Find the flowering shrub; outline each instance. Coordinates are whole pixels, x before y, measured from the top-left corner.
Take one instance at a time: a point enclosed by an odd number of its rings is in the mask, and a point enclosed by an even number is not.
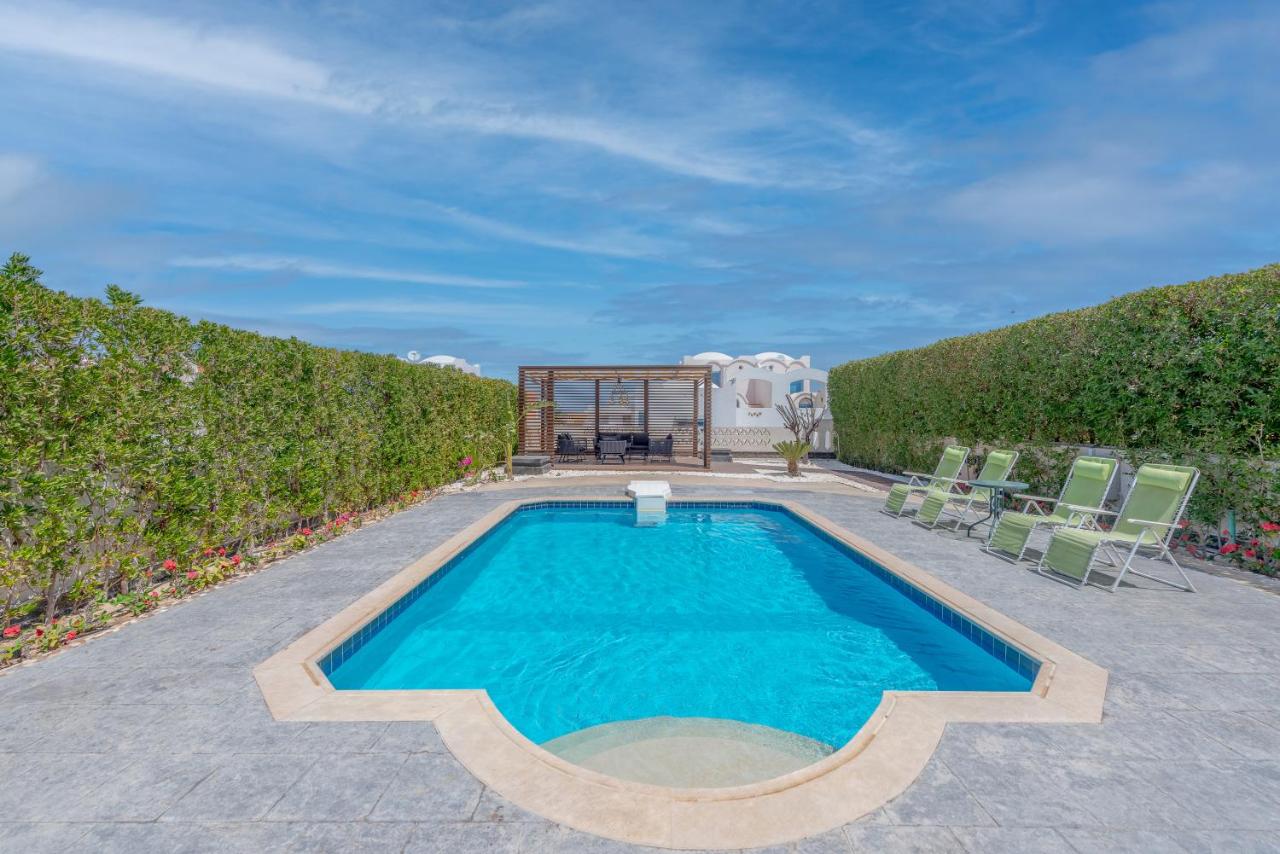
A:
[[[1248,536],[1233,536],[1229,530],[1224,529],[1213,539],[1216,543],[1216,554],[1226,558],[1233,564],[1249,570],[1273,576],[1280,574],[1280,523],[1265,521],[1259,527],[1261,532]],[[1194,555],[1212,559],[1214,551],[1210,544],[1197,545],[1197,538],[1185,531],[1178,537],[1178,544]]]
[[[477,446],[468,432],[499,433],[516,401],[512,384],[400,361],[388,356],[340,351],[184,319],[174,314],[144,307],[138,298],[111,286],[104,301],[77,298],[45,288],[25,257],[15,254],[0,272],[0,604],[0,622],[31,621],[35,602],[48,624],[60,614],[123,597],[128,608],[147,608],[146,601],[128,598],[163,575],[184,586],[219,576],[203,559],[240,557],[245,563],[263,542],[317,520],[333,520],[334,531],[357,521],[353,513],[399,500],[401,495],[458,480],[457,459],[473,455],[476,467],[491,465],[506,454],[498,442]],[[188,566],[200,572],[194,580],[182,573]]]

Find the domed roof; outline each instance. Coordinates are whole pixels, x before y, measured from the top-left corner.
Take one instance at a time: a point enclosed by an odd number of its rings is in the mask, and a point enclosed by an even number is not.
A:
[[[698,354],[692,357],[695,361],[706,362],[728,362],[732,361],[732,357],[724,353],[713,351],[706,351]]]
[[[755,354],[755,359],[759,361],[772,360],[777,360],[785,362],[790,362],[792,358],[783,353],[772,351],[768,351]]]

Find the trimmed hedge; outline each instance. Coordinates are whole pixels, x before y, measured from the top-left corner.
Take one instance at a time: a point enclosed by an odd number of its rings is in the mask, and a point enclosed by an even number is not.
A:
[[[158,562],[173,559],[182,565],[207,546],[252,541],[306,522],[369,507],[410,491],[458,479],[464,456],[486,466],[504,459],[516,394],[512,384],[366,353],[342,351],[228,328],[141,306],[139,299],[112,285],[105,301],[78,298],[46,288],[26,257],[14,254],[0,273],[0,592],[7,615],[22,602],[41,598],[50,617],[61,603],[74,607],[102,594],[121,592]]]
[[[830,371],[829,394],[842,460],[879,469],[931,471],[943,444],[950,439],[975,446],[1012,445],[1025,449],[1016,476],[1051,495],[1057,492],[1075,444],[1117,447],[1134,463],[1164,459],[1198,464],[1205,473],[1192,509],[1196,519],[1215,524],[1230,509],[1252,522],[1275,517],[1280,506],[1280,485],[1275,464],[1280,455],[1280,264],[1252,271],[1132,293],[1095,307],[1055,314],[985,333],[943,340],[932,345],[843,364]]]

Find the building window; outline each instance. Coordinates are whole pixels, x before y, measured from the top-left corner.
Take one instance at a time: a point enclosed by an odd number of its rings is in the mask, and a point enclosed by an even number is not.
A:
[[[791,394],[797,394],[804,391],[804,380],[798,380],[790,383],[789,390]]]
[[[720,385],[721,381],[721,371],[718,369],[716,369],[711,372],[711,377],[712,383],[716,385]]]

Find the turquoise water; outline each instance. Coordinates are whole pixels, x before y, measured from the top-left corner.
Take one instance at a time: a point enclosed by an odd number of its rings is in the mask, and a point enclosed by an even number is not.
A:
[[[541,742],[596,724],[662,715],[725,718],[787,730],[839,747],[853,736],[878,705],[885,689],[1025,691],[1032,682],[896,590],[862,563],[867,558],[838,546],[782,510],[670,508],[665,525],[637,528],[630,506],[619,509],[541,508],[515,513],[462,556],[442,579],[328,674],[337,689],[485,688],[506,718],[532,741]]]

